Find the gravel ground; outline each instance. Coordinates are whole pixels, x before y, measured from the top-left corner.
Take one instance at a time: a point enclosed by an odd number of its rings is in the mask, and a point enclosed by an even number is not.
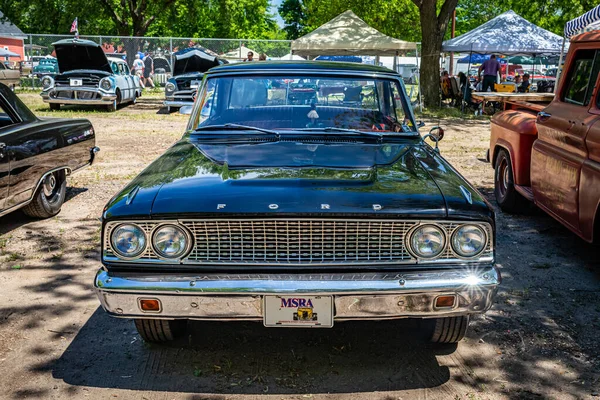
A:
[[[92,279],[99,265],[99,216],[108,199],[182,134],[187,117],[157,113],[158,100],[148,100],[112,113],[73,109],[50,113],[35,94],[21,96],[39,116],[89,117],[97,131],[97,145],[102,149],[97,165],[69,178],[67,200],[59,216],[41,221],[30,219],[18,211],[0,219],[0,399],[34,398],[219,399],[246,399],[262,397],[273,399],[487,399],[592,398],[600,394],[600,352],[596,334],[600,326],[600,307],[596,297],[600,288],[597,249],[584,243],[540,210],[514,217],[498,211],[497,260],[505,279],[492,311],[473,320],[467,338],[457,346],[435,347],[421,340],[417,326],[410,321],[340,323],[330,330],[270,330],[257,323],[190,323],[189,336],[169,346],[149,346],[142,341],[130,321],[111,319],[101,310],[92,289]],[[489,122],[482,120],[459,121],[441,120],[447,135],[440,145],[442,154],[487,196],[493,206],[493,170],[483,161],[489,138]]]

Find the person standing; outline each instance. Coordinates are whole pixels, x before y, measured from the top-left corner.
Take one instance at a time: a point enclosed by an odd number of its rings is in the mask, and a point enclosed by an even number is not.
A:
[[[149,83],[151,88],[155,88],[155,85],[153,81],[154,71],[154,63],[153,59],[152,54],[151,52],[146,52],[143,60],[144,64],[144,73],[145,85],[147,87]]]
[[[501,67],[494,54],[492,54],[490,58],[483,63],[479,68],[478,73],[481,81],[481,74],[483,70],[482,92],[487,92],[489,87],[493,91],[495,91],[495,86],[494,86],[497,81],[497,77]]]
[[[242,61],[245,62],[250,62],[254,61],[253,56],[254,58],[254,53],[251,51],[250,50],[247,54],[247,58]]]
[[[136,53],[135,58],[132,67],[133,70],[135,75],[139,77],[142,84],[142,87],[145,87],[144,72],[144,62],[140,59],[140,55]]]

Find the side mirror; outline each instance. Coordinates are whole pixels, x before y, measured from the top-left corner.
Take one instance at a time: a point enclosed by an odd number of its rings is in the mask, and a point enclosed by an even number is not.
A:
[[[424,140],[428,138],[435,142],[435,146],[434,150],[436,153],[440,153],[438,145],[438,143],[444,136],[444,131],[441,127],[437,126],[436,126],[431,129],[429,133],[423,137],[423,141]]]
[[[444,136],[444,130],[439,126],[435,126],[430,129],[429,134],[436,138],[436,143],[442,140]]]

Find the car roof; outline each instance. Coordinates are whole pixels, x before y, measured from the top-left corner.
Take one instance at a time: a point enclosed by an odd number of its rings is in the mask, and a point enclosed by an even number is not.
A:
[[[208,73],[231,72],[277,70],[285,71],[286,70],[304,70],[312,72],[317,71],[321,71],[325,72],[332,71],[341,72],[380,73],[398,75],[394,71],[387,68],[373,65],[347,62],[325,61],[254,61],[252,62],[246,62],[227,64],[211,68]]]
[[[121,59],[122,58],[112,57],[107,57],[108,60],[112,62],[118,62],[125,63],[125,60]]]

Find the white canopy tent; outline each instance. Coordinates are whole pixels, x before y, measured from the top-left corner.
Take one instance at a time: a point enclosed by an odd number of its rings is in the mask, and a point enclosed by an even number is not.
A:
[[[369,25],[360,18],[351,10],[347,10],[309,33],[293,41],[291,45],[292,54],[310,58],[321,55],[326,56],[347,56],[351,55],[362,56],[375,56],[378,62],[380,56],[394,56],[393,70],[397,70],[397,57],[403,52],[412,50],[417,51],[416,58],[418,59],[417,43],[404,41],[385,35]]]
[[[349,9],[310,33],[293,41],[291,45],[292,54],[308,57],[314,57],[320,55],[335,56],[339,55],[380,56],[395,56],[404,51],[417,49],[416,43],[404,41],[385,35],[366,23]]]
[[[558,54],[561,50],[562,37],[548,31],[526,20],[510,10],[494,18],[471,31],[449,40],[443,42],[442,50],[446,52],[480,53],[482,54],[497,53],[505,55],[541,55]]]
[[[253,52],[255,60],[258,60],[259,53],[243,45],[242,45],[237,48],[228,52],[221,54],[220,57],[225,59],[231,62],[241,61],[247,57],[248,52]]]

